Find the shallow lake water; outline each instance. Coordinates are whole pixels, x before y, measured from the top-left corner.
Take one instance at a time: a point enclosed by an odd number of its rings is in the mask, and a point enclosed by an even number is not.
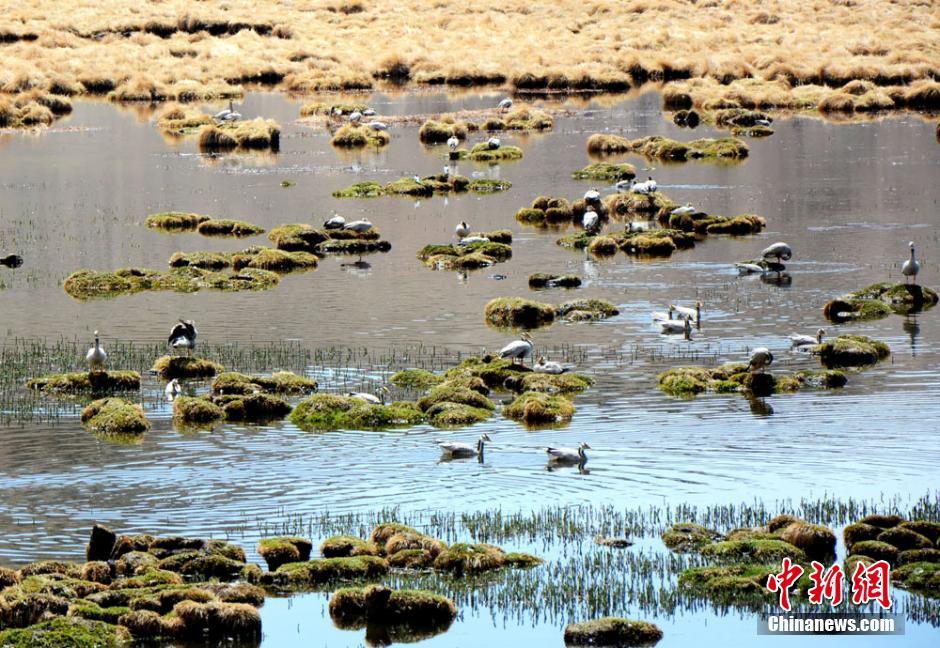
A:
[[[10,420],[0,426],[0,563],[18,564],[42,558],[79,559],[93,521],[124,531],[230,537],[251,550],[263,526],[301,514],[361,512],[394,506],[405,512],[529,511],[552,505],[592,504],[625,507],[720,504],[822,497],[912,500],[938,488],[936,431],[940,408],[940,310],[837,326],[823,321],[821,306],[831,297],[880,281],[898,281],[909,239],[918,242],[922,285],[939,286],[940,152],[931,123],[910,115],[851,125],[800,117],[778,119],[773,137],[748,140],[750,157],[739,163],[663,164],[625,156],[677,203],[691,202],[710,214],[758,213],[769,221],[765,233],[744,237],[713,237],[668,259],[596,258],[554,244],[564,232],[522,227],[513,215],[539,195],[580,196],[592,184],[571,179],[570,173],[590,162],[583,146],[590,133],[660,134],[682,139],[723,134],[707,128],[681,130],[662,116],[658,94],[651,92],[616,102],[578,101],[549,134],[503,136],[525,150],[525,160],[491,166],[460,161],[460,174],[509,179],[514,187],[498,195],[338,200],[330,193],[354,182],[439,172],[446,148],[420,145],[416,125],[393,125],[391,146],[380,152],[337,152],[324,129],[295,124],[300,102],[264,92],[248,96],[240,112],[277,119],[283,127],[279,154],[201,156],[193,141],[167,141],[150,122],[153,114],[87,101],[43,135],[0,134],[0,251],[23,254],[23,268],[0,268],[0,344],[16,345],[27,339],[87,341],[98,328],[106,345],[161,342],[177,317],[193,318],[207,343],[253,345],[292,340],[304,348],[353,348],[393,359],[337,376],[326,366],[291,367],[319,377],[326,389],[375,389],[391,369],[438,348],[441,358],[499,348],[514,336],[484,324],[483,307],[492,297],[520,295],[548,302],[598,296],[619,305],[621,315],[594,324],[558,324],[533,332],[537,347],[572,357],[598,384],[574,400],[578,410],[570,426],[533,432],[501,417],[454,433],[419,427],[401,431],[304,433],[287,422],[262,427],[224,426],[208,434],[174,432],[160,382],[147,377],[143,401],[154,426],[139,446],[112,445],[83,432],[74,412],[39,421]],[[232,250],[267,241],[263,236],[235,241],[153,232],[141,224],[148,213],[177,209],[247,220],[269,228],[294,221],[318,224],[333,213],[371,219],[393,246],[389,253],[364,256],[371,268],[343,266],[354,258],[326,257],[316,271],[287,276],[276,289],[255,293],[155,293],[81,302],[66,296],[61,281],[77,268],[163,267],[173,251]],[[813,368],[817,361],[789,350],[788,333],[812,333],[822,325],[830,334],[859,333],[887,341],[891,359],[851,377],[844,390],[776,396],[751,403],[738,395],[676,400],[659,393],[654,376],[672,365],[745,360],[750,347],[769,346],[782,370]],[[358,645],[363,634],[332,629],[323,593],[269,600],[264,607],[265,645]],[[514,232],[512,260],[468,275],[426,269],[414,256],[423,245],[448,242],[461,219],[480,231],[507,227]],[[484,600],[428,645],[490,645],[523,638],[535,645],[560,645],[564,619],[493,615]],[[701,638],[701,614],[708,614],[707,635],[754,644],[755,616],[681,611],[643,615],[664,628],[663,646],[687,645]],[[407,114],[492,106],[497,94],[375,94],[368,102],[381,114]],[[738,275],[732,265],[781,239],[796,250],[786,287]],[[649,311],[704,301],[703,325],[690,342],[664,338],[650,324]],[[473,441],[484,429],[495,439],[483,462],[440,462],[434,439],[446,436]],[[542,445],[591,443],[589,471],[546,469]],[[526,282],[532,272],[575,273],[586,281],[580,289],[532,292]],[[905,646],[935,643],[935,625],[909,622]],[[826,638],[826,644],[869,646],[876,638]]]

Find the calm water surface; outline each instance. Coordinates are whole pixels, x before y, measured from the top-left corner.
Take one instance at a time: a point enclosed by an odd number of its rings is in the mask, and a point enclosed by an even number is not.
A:
[[[498,195],[422,199],[337,200],[330,193],[353,182],[439,172],[444,148],[425,148],[417,141],[417,126],[394,126],[392,145],[382,152],[341,153],[331,149],[326,131],[293,124],[300,104],[268,93],[248,96],[241,113],[275,118],[284,125],[280,154],[206,157],[190,141],[166,142],[143,113],[100,103],[77,103],[75,113],[44,135],[0,134],[0,251],[18,251],[27,261],[19,270],[0,269],[0,342],[14,345],[17,338],[86,339],[98,328],[105,343],[160,341],[176,317],[192,317],[208,342],[254,344],[291,339],[308,348],[343,346],[396,351],[418,343],[467,353],[497,348],[513,337],[483,324],[482,307],[492,297],[519,295],[550,301],[597,296],[618,304],[622,315],[596,324],[556,324],[533,334],[544,349],[566,345],[585,355],[581,370],[597,377],[597,386],[575,400],[578,410],[569,427],[532,432],[499,417],[477,428],[448,433],[421,426],[404,432],[303,433],[287,422],[265,427],[225,426],[211,433],[183,435],[173,430],[160,383],[147,379],[144,400],[154,426],[140,445],[119,447],[85,434],[75,418],[0,426],[0,562],[15,564],[46,557],[78,558],[94,520],[124,531],[230,536],[250,548],[258,537],[256,520],[275,521],[289,514],[364,511],[394,505],[410,511],[528,510],[555,504],[669,505],[684,502],[703,505],[803,497],[914,498],[937,489],[936,421],[940,415],[940,323],[936,312],[840,326],[824,323],[820,307],[830,297],[877,281],[898,280],[908,240],[916,240],[922,260],[921,284],[938,286],[939,149],[930,123],[911,117],[842,126],[808,118],[780,119],[771,138],[748,141],[752,153],[744,163],[664,165],[627,157],[678,203],[689,201],[711,214],[763,214],[770,225],[760,236],[710,239],[667,260],[598,259],[554,245],[561,233],[522,227],[512,215],[538,195],[580,196],[591,184],[570,179],[570,172],[588,163],[583,144],[590,133],[609,130],[631,137],[657,133],[682,139],[719,135],[711,130],[682,131],[663,118],[655,92],[610,105],[580,104],[549,134],[503,138],[525,149],[524,161],[493,166],[460,162],[460,174],[511,179],[514,188]],[[341,257],[326,258],[315,272],[286,277],[278,288],[263,293],[156,293],[89,302],[71,300],[60,285],[76,268],[163,267],[173,251],[233,250],[267,240],[210,240],[196,234],[164,235],[142,227],[148,212],[182,210],[248,220],[269,228],[288,221],[318,223],[333,213],[370,218],[393,245],[392,252],[364,257],[372,267],[352,270]],[[752,404],[739,396],[673,400],[656,390],[655,374],[687,360],[741,361],[752,346],[769,345],[783,370],[813,367],[814,360],[788,351],[787,333],[813,333],[821,324],[832,334],[852,331],[886,340],[892,348],[891,360],[852,377],[844,391],[779,396]],[[422,245],[449,241],[461,219],[478,229],[511,228],[515,236],[512,261],[467,276],[425,269],[414,254]],[[265,604],[266,645],[357,645],[363,638],[324,622],[326,595],[307,595]],[[427,645],[491,645],[517,635],[540,645],[560,645],[563,620],[495,619],[484,606],[466,611],[450,631]],[[777,286],[737,275],[731,265],[779,239],[793,244],[792,285]],[[369,102],[381,114],[409,114],[493,105],[496,95],[374,95]],[[649,311],[703,299],[704,325],[691,342],[665,340],[649,324]],[[447,435],[472,441],[485,428],[496,441],[485,462],[440,462],[432,439]],[[541,445],[591,443],[590,472],[547,471]],[[667,631],[663,646],[689,645],[701,632],[700,611],[653,618]],[[754,641],[754,616],[711,614],[708,635]],[[579,290],[530,293],[526,277],[535,271],[579,274],[586,282]],[[938,638],[932,626],[910,623],[904,645],[930,645]],[[373,389],[389,367],[362,374],[360,384]],[[864,646],[875,641],[855,639],[825,644]],[[323,377],[330,368],[316,366],[307,372]]]

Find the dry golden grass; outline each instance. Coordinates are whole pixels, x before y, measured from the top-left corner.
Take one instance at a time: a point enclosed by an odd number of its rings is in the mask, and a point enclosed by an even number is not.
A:
[[[776,81],[760,91],[743,82],[722,88],[728,102],[794,107],[796,103],[817,106],[830,91],[858,79],[880,86],[906,87],[919,80],[940,77],[940,15],[929,0],[767,0],[758,7],[747,0],[566,0],[536,3],[520,0],[481,0],[472,3],[432,0],[369,2],[362,0],[264,0],[207,0],[195,4],[182,0],[145,3],[117,0],[104,5],[77,0],[38,0],[27,3],[0,0],[0,33],[4,39],[0,91],[11,94],[37,89],[64,96],[86,93],[108,94],[117,101],[189,101],[238,95],[242,82],[270,83],[295,92],[370,88],[379,79],[460,86],[499,82],[521,90],[623,90],[649,80]],[[908,108],[936,106],[936,88],[916,93],[899,92]],[[847,95],[867,98],[863,106],[883,105],[885,99],[855,87]],[[697,102],[710,93],[699,88],[687,94]]]

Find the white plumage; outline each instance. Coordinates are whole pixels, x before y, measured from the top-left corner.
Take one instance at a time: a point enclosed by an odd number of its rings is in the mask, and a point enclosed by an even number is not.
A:
[[[484,442],[491,442],[491,438],[484,432],[475,444],[471,444],[458,441],[443,441],[435,440],[435,442],[440,448],[443,454],[452,457],[465,457],[482,456],[484,451]]]
[[[697,323],[700,323],[701,319],[701,309],[703,305],[701,301],[697,301],[695,308],[690,308],[682,306],[670,305],[670,310],[676,313],[679,319],[686,319],[693,320]]]
[[[182,391],[182,389],[178,379],[174,378],[166,385],[165,390],[165,395],[167,399],[171,401],[177,397]]]
[[[789,336],[792,346],[797,347],[817,344],[821,344],[823,337],[826,333],[824,329],[820,328],[817,332],[816,337],[803,334],[798,334],[794,333]]]
[[[380,391],[381,398],[369,393],[359,392],[349,392],[345,394],[348,397],[359,399],[371,405],[384,405],[386,396],[390,393],[387,387],[383,386]]]
[[[489,242],[489,238],[482,236],[466,236],[459,241],[459,245],[469,245],[474,243]]]
[[[512,342],[503,347],[498,353],[499,357],[503,359],[508,358],[512,359],[513,363],[518,359],[524,363],[524,359],[530,355],[534,347],[533,340],[527,332],[523,332],[520,336],[520,339]]]
[[[168,345],[176,349],[185,348],[191,352],[195,347],[197,336],[197,331],[193,320],[181,320],[172,328],[168,338]]]
[[[600,201],[600,192],[595,188],[593,188],[584,193],[584,201],[595,203]]]
[[[487,140],[487,145],[489,149],[494,150],[499,149],[501,145],[501,140],[497,137],[492,137]]]
[[[349,115],[348,120],[352,123],[358,123],[362,119],[363,115],[360,111],[354,111]]]
[[[451,151],[455,151],[459,145],[459,139],[454,135],[453,135],[447,139],[447,145]]]
[[[343,226],[343,229],[348,230],[359,232],[364,232],[372,229],[373,225],[367,218],[359,220],[348,222]]]
[[[376,113],[375,109],[367,108],[366,109],[362,111],[363,116],[374,116]]]
[[[671,215],[690,215],[696,213],[696,209],[692,205],[690,202],[685,205],[672,210]]]
[[[585,450],[592,448],[585,442],[581,442],[577,448],[563,447],[546,447],[545,451],[549,456],[549,461],[576,463],[582,463],[587,461]]]
[[[586,211],[583,215],[582,220],[582,224],[585,230],[592,233],[598,231],[600,227],[600,220],[598,214],[594,211]]]
[[[470,227],[465,221],[461,221],[455,228],[455,232],[458,238],[462,239],[466,237],[470,232]]]
[[[377,121],[373,121],[368,123],[368,127],[373,130],[380,131],[388,131],[388,125],[382,122]]]
[[[98,331],[94,331],[94,345],[87,351],[85,359],[91,370],[103,368],[107,360],[107,354],[100,344],[99,335]]]
[[[692,327],[691,320],[687,319],[675,320],[669,320],[659,321],[660,331],[663,334],[684,334],[688,337],[691,333]]]
[[[509,110],[513,104],[513,100],[507,97],[501,100],[498,105],[498,109],[505,111]]]
[[[651,315],[653,321],[656,322],[669,321],[673,319],[673,312],[670,308],[670,310],[663,312],[652,312]]]
[[[627,231],[632,233],[635,232],[645,232],[651,230],[651,225],[649,222],[641,221],[632,221],[627,224]]]
[[[532,368],[535,372],[555,375],[562,374],[568,371],[568,368],[557,362],[549,361],[544,357],[540,356]]]
[[[750,356],[748,368],[752,372],[763,369],[772,364],[774,359],[773,355],[768,348],[764,347],[754,348]]]
[[[910,258],[903,263],[901,269],[902,275],[906,276],[906,280],[913,280],[919,272],[920,268],[920,264],[916,257],[914,241],[909,242],[910,254]]]
[[[615,184],[615,188],[619,191],[624,191],[622,192],[630,191],[634,183],[634,179],[624,179],[619,181]]]
[[[761,252],[761,256],[765,259],[776,259],[778,263],[781,261],[789,261],[792,257],[792,249],[787,243],[781,242],[777,242],[767,247]]]
[[[323,225],[325,229],[342,229],[346,225],[346,221],[344,217],[338,215],[334,215],[334,216],[326,220]]]
[[[738,270],[740,274],[763,274],[766,270],[761,266],[756,264],[750,263],[736,263],[734,267]]]

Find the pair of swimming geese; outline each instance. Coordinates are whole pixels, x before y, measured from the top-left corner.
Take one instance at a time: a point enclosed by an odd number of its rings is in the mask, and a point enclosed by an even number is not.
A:
[[[483,457],[485,442],[492,442],[491,436],[484,432],[475,444],[457,441],[445,441],[435,440],[443,455],[449,458],[462,458]],[[549,457],[549,462],[566,463],[576,463],[583,464],[588,460],[585,450],[592,448],[587,442],[581,442],[577,448],[548,446],[543,449]]]

